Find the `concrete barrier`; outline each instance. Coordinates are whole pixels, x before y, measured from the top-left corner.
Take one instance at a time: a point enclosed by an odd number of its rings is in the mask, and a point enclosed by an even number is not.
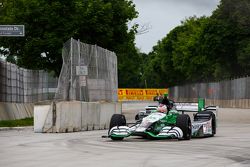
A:
[[[88,130],[88,103],[81,103],[81,112],[82,110],[81,115],[82,113],[81,118],[81,126],[82,130]]]
[[[84,130],[92,130],[107,129],[109,126],[109,122],[112,114],[117,113],[121,113],[122,107],[121,103],[115,103],[93,102],[83,102],[75,101],[68,102],[59,102],[49,105],[42,106],[40,105],[36,105],[34,111],[34,132],[54,132],[58,133],[69,132],[74,132]]]
[[[43,132],[43,127],[44,127],[47,116],[50,109],[50,105],[36,105],[34,108],[34,123],[35,121],[34,127],[34,131],[37,132],[41,132],[39,133]]]
[[[0,103],[0,120],[9,120],[10,119],[8,115],[9,112],[6,111],[5,106],[3,103]]]
[[[87,117],[87,121],[85,122],[87,125],[87,130],[97,130],[99,129],[100,121],[100,110],[101,106],[100,104],[102,103],[98,103],[92,102],[94,103],[88,103],[87,114],[86,119]]]
[[[10,103],[0,102],[0,120],[13,120],[27,118],[33,117],[33,114],[34,104],[30,103]]]
[[[99,124],[100,129],[108,129],[109,127],[110,122],[110,118],[111,118],[113,114],[121,114],[122,110],[122,104],[120,103],[101,103],[100,114],[100,126]]]
[[[73,132],[80,131],[81,129],[81,110],[80,103],[78,102],[60,102],[56,104],[56,132]]]

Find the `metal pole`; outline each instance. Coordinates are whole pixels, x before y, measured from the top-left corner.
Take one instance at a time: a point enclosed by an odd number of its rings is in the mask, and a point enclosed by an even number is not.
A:
[[[99,72],[98,66],[99,68],[98,63],[97,52],[97,48],[95,44],[95,51],[96,65],[96,75],[97,75],[96,79],[100,79],[99,78],[98,74],[99,76],[98,72]],[[105,52],[106,54],[106,51]]]
[[[80,100],[81,114],[81,119],[80,117],[81,121],[81,130],[82,128],[82,90],[80,80],[80,76],[79,74],[78,78],[80,90],[80,99],[78,100]],[[80,47],[80,41],[78,38],[78,57],[79,55],[78,63],[79,67],[81,64],[81,55],[80,50],[81,52]]]
[[[94,54],[96,66],[95,65],[96,73],[96,79],[98,87],[99,87],[99,68],[98,64],[97,51],[97,47],[98,46],[94,45]],[[98,100],[100,100],[100,99],[101,95],[100,97],[101,92],[100,94],[101,90],[100,88],[99,91],[98,95],[99,94]],[[100,60],[103,61],[103,60],[104,59]]]
[[[70,101],[72,97],[72,93],[71,95],[72,92],[72,88],[74,87],[72,87],[73,73],[73,67],[72,63],[73,59],[73,45],[72,47],[73,43],[73,38],[71,37],[70,52],[71,64],[70,62],[71,66],[71,73],[70,86],[69,95],[69,99]]]
[[[81,66],[80,61],[81,56],[80,55],[80,41],[78,38],[78,66],[80,67]],[[79,74],[78,78],[80,90],[80,96],[79,100],[82,101],[82,92],[80,80],[80,76]]]

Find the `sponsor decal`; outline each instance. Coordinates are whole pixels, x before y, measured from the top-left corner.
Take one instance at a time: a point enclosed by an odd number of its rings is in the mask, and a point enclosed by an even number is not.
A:
[[[118,96],[122,96],[123,94],[123,90],[118,90]]]
[[[145,90],[147,96],[148,95],[157,95],[157,93],[158,93],[156,89],[152,90]]]
[[[118,91],[118,100],[121,101],[128,101],[145,100],[149,101],[148,100],[152,101],[157,94],[160,95],[164,95],[162,94],[168,93],[168,89],[141,89],[123,88],[119,88]]]

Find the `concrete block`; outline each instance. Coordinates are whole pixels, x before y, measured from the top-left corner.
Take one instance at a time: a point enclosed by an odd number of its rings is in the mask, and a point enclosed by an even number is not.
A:
[[[121,113],[121,103],[115,104],[117,103],[110,103],[90,102],[86,102],[72,101],[70,102],[57,102],[54,106],[53,104],[45,106],[38,106],[40,105],[35,106],[35,117],[34,115],[35,123],[35,132],[59,132],[57,133],[73,132],[83,130],[94,130],[105,129],[109,128],[109,123],[111,116],[115,113]]]
[[[87,130],[98,130],[100,125],[100,104],[96,102],[92,103],[94,102],[90,102],[89,104],[88,102],[87,117]]]
[[[16,117],[16,119],[21,119],[26,117],[25,109],[24,109],[22,104],[20,103],[16,103],[14,104],[17,109],[15,113]]]
[[[13,120],[18,119],[29,118],[33,116],[33,104],[28,103],[0,103],[0,120]]]
[[[100,129],[108,129],[109,127],[110,117],[111,119],[112,114],[116,112],[116,109],[114,103],[101,103],[100,106],[101,104],[100,110],[101,108],[100,113]]]
[[[0,103],[0,120],[9,120],[9,116],[7,112],[6,111],[6,104],[1,102]]]
[[[86,102],[82,102],[79,104],[81,104],[80,108],[81,106],[81,129],[84,130],[88,130],[88,115],[87,117],[88,113],[88,103]]]
[[[16,103],[7,103],[5,104],[6,108],[5,109],[9,117],[9,120],[13,120],[17,119],[18,115],[18,113],[16,112],[18,112],[16,107],[15,104]]]
[[[81,129],[81,109],[80,102],[74,101],[76,102],[61,102],[57,103],[56,108],[56,115],[57,113],[56,122],[56,132],[69,132],[80,131]]]
[[[122,103],[120,102],[116,102],[118,103],[114,103],[115,107],[115,113],[117,114],[121,114],[122,112]]]
[[[37,105],[35,106],[34,107],[34,132],[38,133],[42,133],[43,132],[43,128],[45,124],[46,119],[50,109],[50,105]]]
[[[25,111],[28,117],[33,117],[34,115],[34,104],[32,103],[25,103],[24,105]]]
[[[50,106],[45,120],[44,124],[42,128],[42,132],[53,133],[51,132],[56,132],[55,127],[54,125],[53,127],[53,111],[52,113],[53,107],[53,103],[52,103],[48,106]]]
[[[110,120],[113,114],[121,114],[122,104],[122,103],[118,102],[120,103],[101,103],[101,105],[100,110],[101,108],[100,115],[100,129],[107,129],[109,128]]]

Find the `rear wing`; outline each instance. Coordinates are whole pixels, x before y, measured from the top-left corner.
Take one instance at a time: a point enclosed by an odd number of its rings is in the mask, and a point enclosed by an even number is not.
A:
[[[198,103],[183,102],[176,102],[174,103],[177,111],[188,112],[198,112]]]
[[[186,102],[175,102],[175,106],[177,111],[179,111],[183,113],[186,112],[198,112],[198,103],[196,103],[190,102],[192,103]],[[219,107],[217,106],[205,106],[207,107],[203,108],[201,112],[204,111],[211,111],[215,113],[217,115],[218,115],[218,111]]]

